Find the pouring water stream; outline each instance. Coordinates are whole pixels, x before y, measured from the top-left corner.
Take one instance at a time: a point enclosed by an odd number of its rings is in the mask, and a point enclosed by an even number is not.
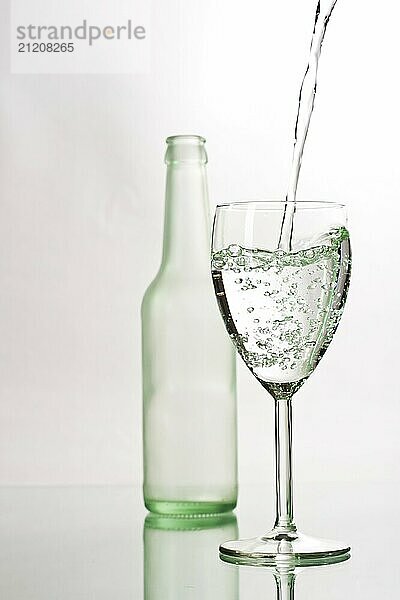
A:
[[[309,60],[300,89],[294,139],[294,148],[285,208],[281,226],[278,248],[286,252],[291,251],[292,245],[294,218],[296,207],[296,195],[304,148],[309,128],[314,105],[317,86],[317,78],[319,61],[322,45],[329,20],[337,0],[319,0],[316,11]]]

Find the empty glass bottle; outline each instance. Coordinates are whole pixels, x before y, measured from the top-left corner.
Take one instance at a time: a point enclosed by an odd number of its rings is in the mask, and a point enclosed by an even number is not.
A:
[[[237,497],[236,389],[235,358],[233,348],[224,331],[213,292],[209,271],[210,241],[210,219],[207,189],[205,140],[197,136],[174,136],[167,139],[166,165],[167,171],[163,253],[160,271],[145,293],[142,305],[144,487],[145,505],[150,511],[171,514],[191,514],[224,512],[235,508]]]

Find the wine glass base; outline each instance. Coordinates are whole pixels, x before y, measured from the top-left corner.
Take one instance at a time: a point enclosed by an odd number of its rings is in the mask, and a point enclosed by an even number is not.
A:
[[[254,565],[263,565],[270,566],[286,564],[299,566],[332,564],[347,560],[350,556],[350,547],[346,544],[336,541],[310,537],[296,531],[286,534],[282,534],[273,530],[272,532],[260,537],[243,540],[225,542],[219,547],[221,560],[235,564]]]

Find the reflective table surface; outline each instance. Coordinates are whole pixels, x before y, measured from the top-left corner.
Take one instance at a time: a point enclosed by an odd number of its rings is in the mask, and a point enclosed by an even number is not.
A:
[[[149,516],[143,506],[140,488],[131,487],[0,487],[0,596],[8,600],[81,600],[111,598],[119,600],[248,600],[258,598],[325,600],[397,598],[400,581],[399,556],[396,551],[400,530],[397,513],[400,497],[399,484],[337,482],[330,484],[307,484],[296,488],[298,525],[307,533],[348,541],[352,548],[351,558],[342,564],[276,572],[264,567],[239,567],[221,562],[218,553],[218,543],[237,536],[250,537],[268,530],[273,516],[273,493],[271,488],[252,486],[241,488],[240,503],[235,513],[207,519],[174,519]]]

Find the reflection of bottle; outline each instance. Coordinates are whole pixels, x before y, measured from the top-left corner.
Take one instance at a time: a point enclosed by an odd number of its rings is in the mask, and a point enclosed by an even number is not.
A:
[[[156,277],[147,290],[142,303],[144,458],[144,494],[146,507],[153,512],[172,514],[216,513],[231,510],[236,504],[237,495],[236,456],[236,412],[234,351],[223,327],[213,293],[210,272],[210,220],[205,169],[207,160],[203,138],[196,136],[175,136],[168,139],[166,156],[167,172],[164,237],[162,264]]]
[[[151,515],[146,516],[144,530],[144,600],[222,600],[238,600],[238,572],[236,568],[227,568],[218,558],[218,546],[223,539],[235,539],[238,535],[236,517],[231,513],[211,517],[185,518]]]

